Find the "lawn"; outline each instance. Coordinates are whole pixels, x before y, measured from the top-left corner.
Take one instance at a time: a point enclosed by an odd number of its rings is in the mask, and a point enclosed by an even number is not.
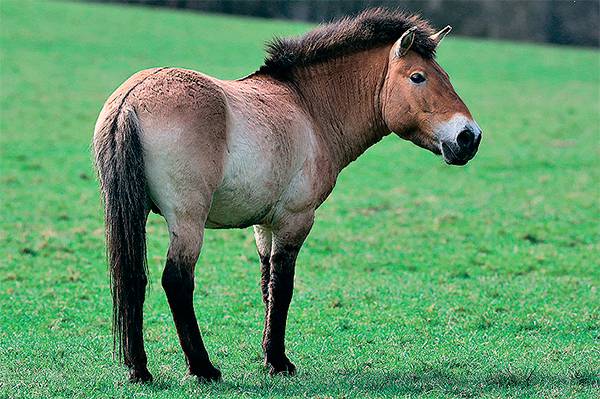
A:
[[[386,138],[343,172],[333,193],[317,213],[317,222],[300,255],[288,330],[288,353],[299,368],[297,376],[270,378],[262,365],[260,344],[263,312],[258,284],[260,272],[251,230],[208,231],[196,274],[195,302],[200,326],[213,360],[223,373],[223,383],[204,385],[184,376],[186,367],[160,281],[169,236],[163,220],[154,214],[148,223],[150,284],[145,307],[145,337],[154,384],[128,385],[125,369],[112,359],[111,304],[104,253],[102,214],[89,148],[95,119],[106,97],[126,78],[140,69],[157,66],[183,66],[230,80],[248,74],[261,65],[264,42],[274,35],[299,34],[310,25],[110,5],[0,0],[0,188],[0,398],[103,397],[375,397],[390,396],[433,397],[597,397],[600,393],[600,242],[600,58],[599,51],[447,37],[437,57],[485,132],[478,156],[465,168],[446,166],[439,158],[395,137]]]

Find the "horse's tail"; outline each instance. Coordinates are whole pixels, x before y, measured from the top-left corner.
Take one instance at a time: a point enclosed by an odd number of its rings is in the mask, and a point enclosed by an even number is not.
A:
[[[98,174],[105,212],[106,241],[113,303],[113,354],[118,350],[119,359],[124,353],[123,340],[141,329],[141,325],[133,325],[141,320],[147,277],[145,224],[147,216],[147,202],[146,183],[139,123],[135,110],[125,104],[124,98],[119,98],[121,104],[107,103],[96,125],[93,146],[95,164]]]

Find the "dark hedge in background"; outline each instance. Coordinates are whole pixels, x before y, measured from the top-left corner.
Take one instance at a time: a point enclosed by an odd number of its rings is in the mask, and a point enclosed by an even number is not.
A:
[[[436,26],[440,28],[448,24],[452,25],[456,34],[469,36],[598,47],[600,43],[600,2],[596,0],[530,0],[526,1],[466,0],[403,0],[399,1],[381,0],[298,0],[294,1],[274,0],[96,0],[107,2],[128,3],[170,7],[228,14],[236,14],[267,18],[293,19],[314,22],[327,21],[343,15],[354,14],[367,7],[380,6],[403,9],[413,12],[419,12]]]

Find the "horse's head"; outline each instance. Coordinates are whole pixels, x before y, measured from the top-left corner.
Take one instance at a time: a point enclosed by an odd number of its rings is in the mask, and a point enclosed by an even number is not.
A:
[[[447,74],[432,57],[425,57],[411,50],[415,37],[414,29],[408,29],[392,47],[388,58],[389,65],[381,96],[383,118],[388,128],[400,136],[443,157],[448,164],[457,165],[465,165],[476,154],[482,135],[481,129],[473,119],[468,109],[453,88]],[[437,45],[450,30],[449,26],[429,38]]]

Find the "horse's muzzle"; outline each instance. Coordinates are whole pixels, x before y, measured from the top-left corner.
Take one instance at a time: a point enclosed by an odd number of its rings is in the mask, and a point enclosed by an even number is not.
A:
[[[482,137],[481,131],[476,131],[470,127],[466,127],[456,135],[455,141],[443,141],[441,144],[442,154],[445,162],[451,165],[456,165],[460,166],[464,165],[475,156],[479,147]]]

